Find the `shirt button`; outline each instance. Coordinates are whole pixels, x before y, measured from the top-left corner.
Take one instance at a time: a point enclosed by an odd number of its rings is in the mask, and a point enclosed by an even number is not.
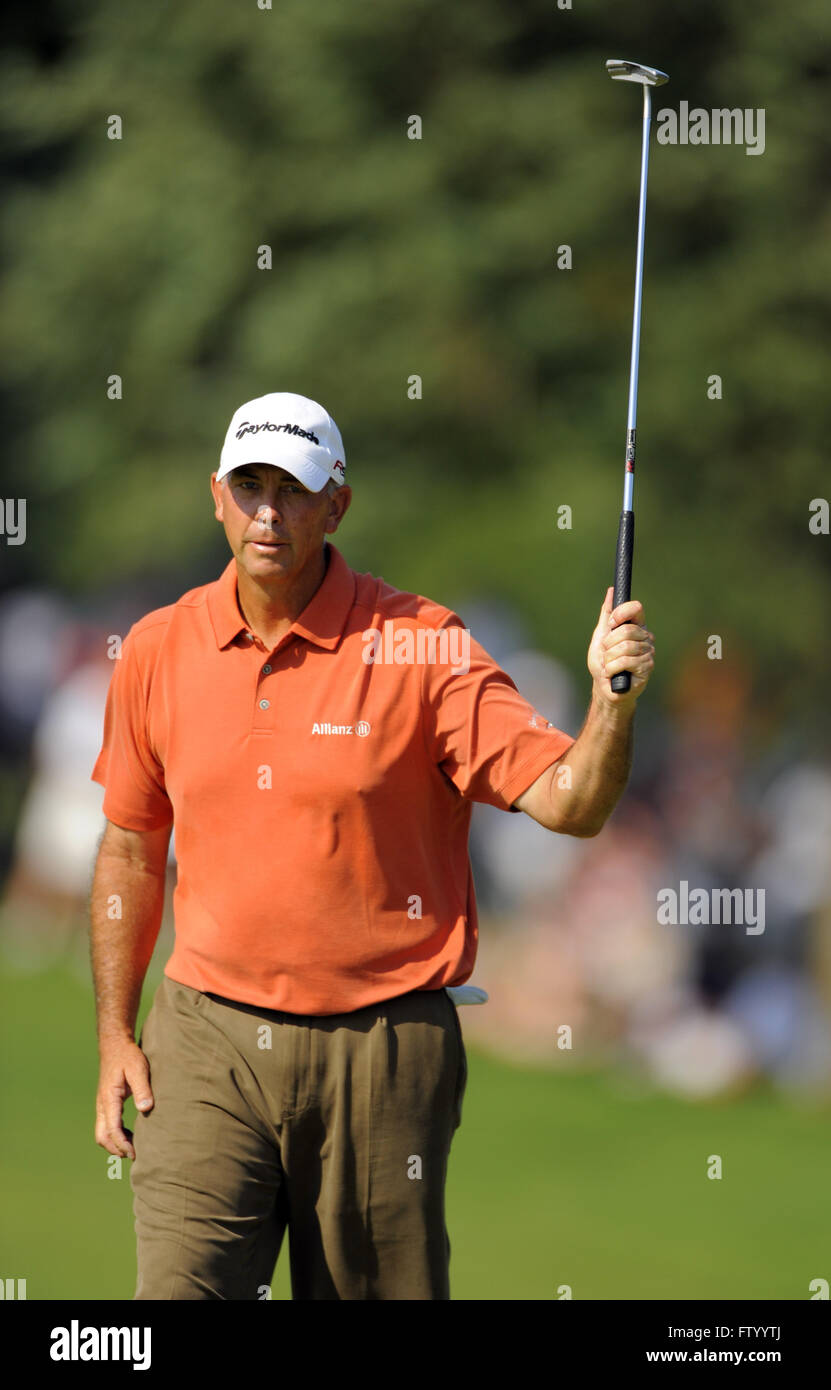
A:
[[[266,699],[259,700],[259,707],[264,710],[267,710],[270,706],[270,701]]]
[[[271,664],[266,664],[262,669],[262,674],[267,675],[271,673],[272,669]]]

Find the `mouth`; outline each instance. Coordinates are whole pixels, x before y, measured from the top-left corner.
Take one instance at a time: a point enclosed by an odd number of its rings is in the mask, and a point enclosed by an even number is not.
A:
[[[275,540],[263,541],[252,540],[247,542],[260,552],[271,552],[284,546],[287,543]]]

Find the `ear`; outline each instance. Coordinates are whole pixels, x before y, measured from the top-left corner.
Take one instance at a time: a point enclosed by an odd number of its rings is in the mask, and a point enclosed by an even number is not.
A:
[[[342,485],[329,499],[329,510],[325,527],[325,531],[328,535],[336,532],[351,502],[352,495],[351,488],[347,485]]]
[[[218,521],[222,522],[224,518],[223,513],[223,496],[222,485],[217,479],[217,474],[215,471],[211,476],[211,490],[215,505],[215,517]]]

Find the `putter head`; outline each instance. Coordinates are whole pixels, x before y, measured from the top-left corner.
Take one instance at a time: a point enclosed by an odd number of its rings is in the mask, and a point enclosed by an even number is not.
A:
[[[632,82],[651,87],[661,85],[668,81],[668,75],[662,71],[627,60],[609,59],[605,64],[607,72],[612,79]]]

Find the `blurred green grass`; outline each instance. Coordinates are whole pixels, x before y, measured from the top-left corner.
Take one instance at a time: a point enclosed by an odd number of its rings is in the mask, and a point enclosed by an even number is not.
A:
[[[454,1300],[549,1300],[565,1283],[580,1300],[808,1299],[810,1279],[829,1276],[830,1226],[826,1168],[831,1128],[828,1108],[811,1108],[764,1090],[728,1103],[691,1104],[629,1085],[612,1073],[565,1077],[506,1065],[468,1045],[469,1076],[461,1127],[454,1138],[447,1191],[447,1219],[451,1242],[451,1290]],[[0,1066],[4,1137],[0,1159],[3,1204],[0,1276],[26,1279],[29,1299],[131,1299],[135,1282],[132,1199],[126,1162],[120,1180],[107,1179],[108,1156],[93,1141],[93,1116],[97,1071],[92,992],[80,957],[41,970],[0,964],[0,989],[3,998]],[[287,1239],[273,1280],[274,1298],[290,1298]],[[723,1180],[707,1179],[707,1158],[714,1153],[723,1157]],[[156,972],[143,1002],[141,1018],[147,1013],[158,978]]]

